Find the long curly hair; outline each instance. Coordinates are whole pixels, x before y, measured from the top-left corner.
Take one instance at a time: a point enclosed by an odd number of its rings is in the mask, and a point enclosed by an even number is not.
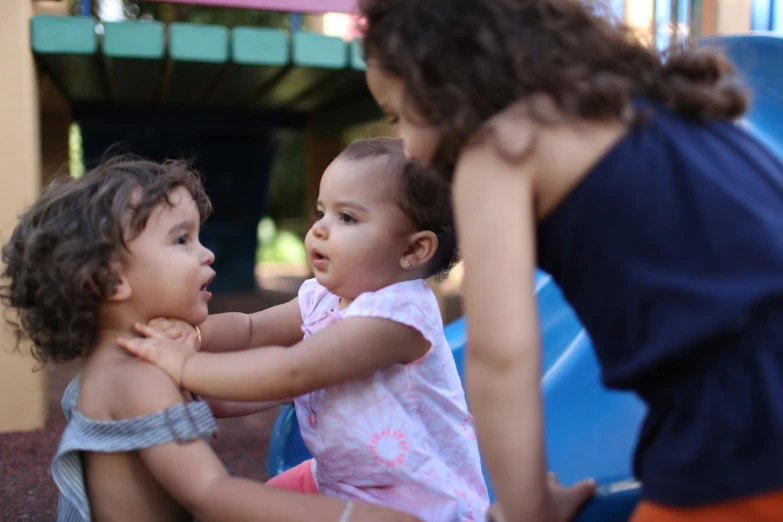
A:
[[[396,197],[397,204],[418,230],[430,230],[438,237],[438,248],[428,267],[427,277],[433,277],[437,280],[444,280],[451,270],[460,260],[460,255],[453,218],[450,186],[435,173],[424,167],[420,163],[405,158],[403,141],[397,138],[379,137],[368,139],[361,139],[353,142],[340,153],[339,158],[358,161],[366,159],[388,158],[388,169],[394,175],[399,177],[398,193]]]
[[[579,0],[359,0],[366,59],[404,82],[406,99],[422,118],[439,130],[440,139],[433,163],[440,172],[448,177],[462,147],[489,118],[516,102],[531,102],[530,115],[539,121],[551,119],[551,111],[537,110],[533,101],[543,95],[554,102],[562,116],[582,119],[634,121],[637,116],[631,108],[634,97],[640,96],[663,105],[685,117],[698,120],[739,118],[748,107],[748,94],[733,72],[733,66],[717,48],[683,46],[665,57],[635,36],[632,30],[601,13],[606,11]]]
[[[16,351],[24,340],[32,340],[32,354],[42,365],[50,360],[61,362],[82,357],[95,342],[99,326],[99,307],[103,301],[114,293],[118,280],[114,267],[122,259],[128,243],[143,231],[151,214],[161,203],[172,204],[168,196],[176,187],[184,187],[195,200],[203,223],[211,211],[211,205],[199,177],[186,162],[172,161],[161,164],[126,155],[110,159],[79,179],[64,177],[53,179],[38,201],[24,212],[2,252],[4,267],[0,298],[7,307],[6,320],[16,335]]]

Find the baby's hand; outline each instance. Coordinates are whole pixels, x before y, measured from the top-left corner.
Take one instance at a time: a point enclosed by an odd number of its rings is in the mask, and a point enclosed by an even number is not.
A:
[[[175,382],[178,386],[182,387],[182,375],[185,364],[188,358],[196,353],[195,345],[197,340],[195,333],[189,334],[179,341],[172,340],[162,333],[146,325],[138,324],[134,327],[147,338],[117,338],[118,345],[141,358],[158,366],[166,372]]]
[[[183,342],[187,339],[195,340],[193,346],[195,350],[200,350],[200,339],[196,327],[184,321],[178,319],[164,318],[156,318],[146,324],[146,326],[167,336],[169,339]],[[148,336],[142,331],[138,331],[143,335]],[[194,337],[187,337],[192,334]]]

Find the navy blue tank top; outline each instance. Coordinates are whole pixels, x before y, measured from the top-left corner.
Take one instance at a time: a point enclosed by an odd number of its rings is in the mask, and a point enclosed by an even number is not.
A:
[[[673,506],[701,505],[783,488],[783,163],[740,126],[724,121],[703,123],[687,120],[663,108],[645,103],[642,109],[651,112],[649,120],[633,128],[609,150],[557,208],[539,224],[537,234],[539,265],[556,280],[591,336],[607,387],[634,391],[647,403],[648,411],[636,451],[635,470],[642,483],[646,499]]]

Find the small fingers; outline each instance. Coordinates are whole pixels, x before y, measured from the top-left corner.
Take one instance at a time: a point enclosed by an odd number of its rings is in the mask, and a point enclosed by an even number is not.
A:
[[[198,337],[196,333],[192,333],[184,336],[184,338],[180,341],[186,344],[195,349],[197,348],[198,341]]]
[[[173,322],[165,318],[157,318],[147,322],[147,325],[152,328],[161,332],[165,332],[173,327]]]
[[[155,323],[154,326],[152,320],[149,324],[159,331],[167,334],[169,337],[174,338],[173,335],[181,333],[181,328],[179,326],[179,322],[166,318],[159,318],[154,320]]]
[[[597,487],[597,482],[593,479],[585,479],[580,481],[572,487],[584,491],[590,495],[594,494]]]
[[[135,330],[146,337],[156,339],[164,339],[168,337],[165,334],[158,330],[152,327],[147,324],[141,323],[137,323],[133,326]]]
[[[154,363],[157,359],[158,353],[152,341],[148,339],[132,338],[133,339],[119,337],[117,340],[118,345],[141,358]]]

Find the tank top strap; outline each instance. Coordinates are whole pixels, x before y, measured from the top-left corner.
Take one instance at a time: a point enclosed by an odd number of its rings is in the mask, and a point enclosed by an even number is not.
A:
[[[78,375],[67,388],[62,403],[66,417],[69,421],[51,465],[51,472],[64,500],[72,505],[87,522],[91,519],[84,481],[80,452],[124,452],[135,451],[170,442],[182,444],[201,438],[207,438],[217,433],[216,421],[207,403],[200,401],[178,404],[157,412],[134,418],[110,421],[89,419],[76,410],[79,381]]]

